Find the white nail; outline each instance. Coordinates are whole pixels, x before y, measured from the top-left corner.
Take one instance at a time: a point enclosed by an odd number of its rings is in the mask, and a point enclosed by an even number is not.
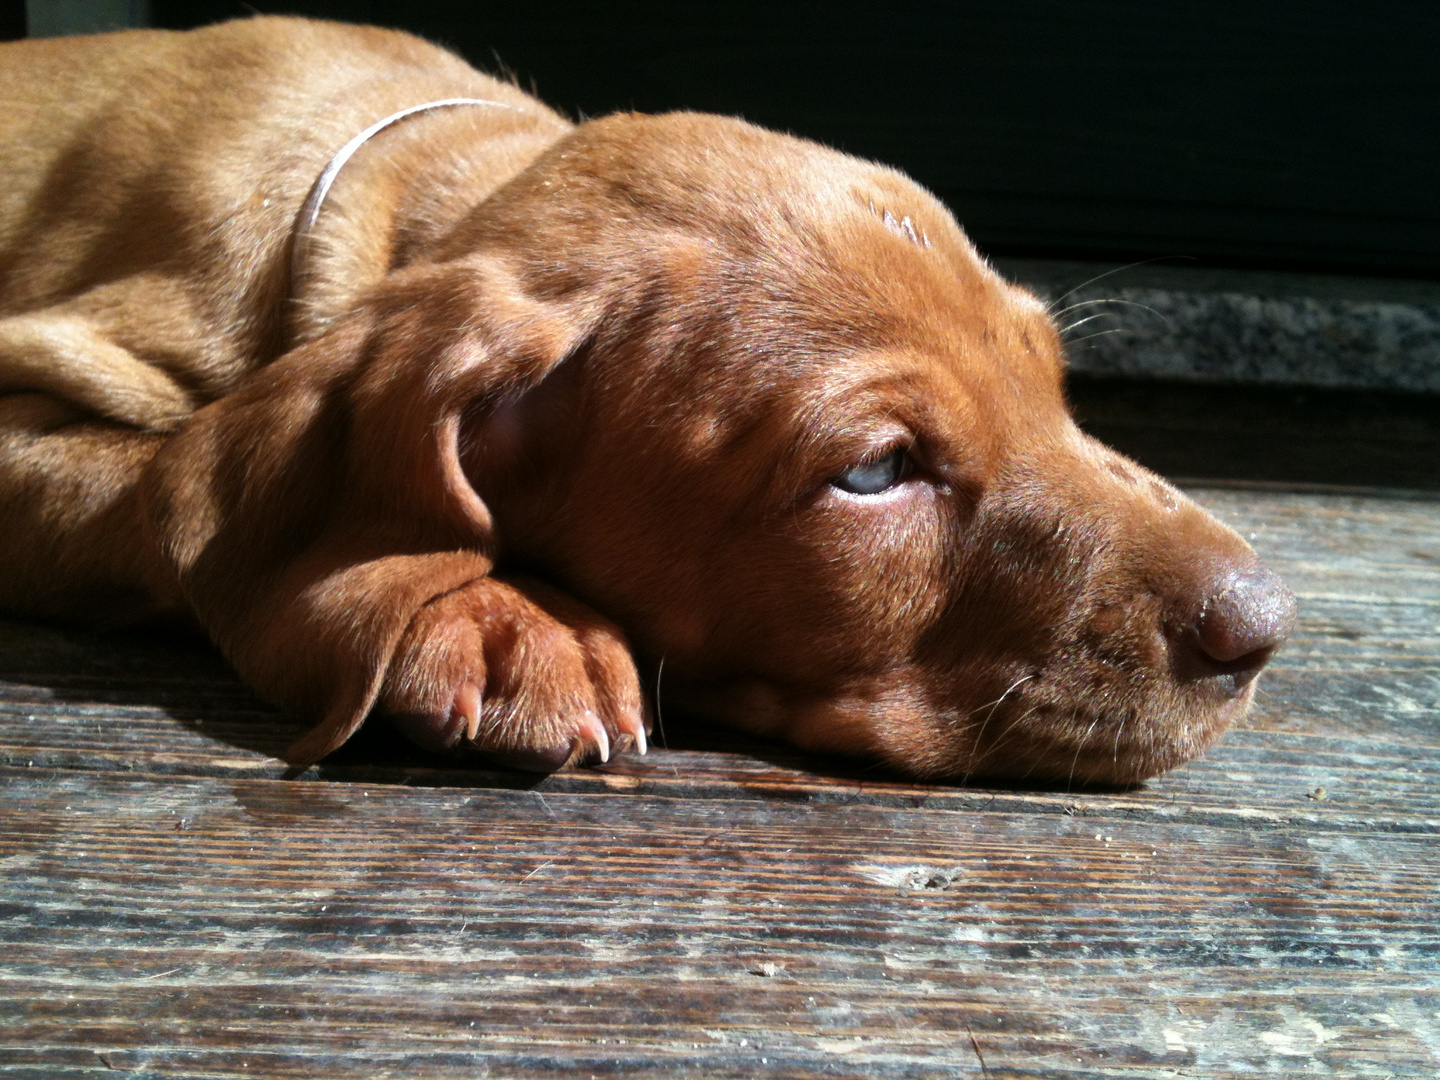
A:
[[[587,712],[584,717],[589,723],[590,733],[596,744],[599,757],[602,763],[608,763],[610,756],[610,745],[607,731],[597,715],[592,712]]]

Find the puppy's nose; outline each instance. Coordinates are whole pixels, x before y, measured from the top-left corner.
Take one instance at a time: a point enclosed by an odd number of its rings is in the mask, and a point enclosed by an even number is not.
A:
[[[1277,648],[1286,641],[1293,630],[1298,609],[1294,595],[1274,572],[1259,563],[1241,568],[1232,567],[1216,576],[1211,582],[1192,636],[1187,634],[1195,653],[1190,665],[1197,677],[1228,676],[1233,693],[1239,693],[1260,672]]]

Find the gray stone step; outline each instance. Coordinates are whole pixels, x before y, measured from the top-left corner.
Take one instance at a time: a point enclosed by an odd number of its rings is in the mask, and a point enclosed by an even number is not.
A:
[[[991,261],[1003,274],[1027,286],[1052,305],[1066,334],[1071,370],[1091,375],[1440,393],[1440,282],[1190,267],[1154,262],[1132,266],[1053,260],[998,258]]]

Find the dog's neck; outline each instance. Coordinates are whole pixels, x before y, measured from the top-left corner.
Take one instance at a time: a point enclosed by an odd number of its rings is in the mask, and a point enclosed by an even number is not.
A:
[[[364,129],[336,152],[314,182],[296,218],[290,240],[290,346],[318,337],[355,306],[360,297],[392,271],[416,259],[463,216],[570,128],[549,112],[480,98],[451,98],[424,103],[395,112]],[[495,121],[475,120],[487,112]]]
[[[298,289],[304,279],[309,260],[314,231],[328,194],[343,167],[363,145],[390,126],[409,117],[434,110],[465,106],[508,109],[515,108],[502,102],[473,98],[449,98],[423,103],[400,110],[374,123],[356,135],[333,156],[316,179],[296,218],[291,240],[290,272],[293,289]]]

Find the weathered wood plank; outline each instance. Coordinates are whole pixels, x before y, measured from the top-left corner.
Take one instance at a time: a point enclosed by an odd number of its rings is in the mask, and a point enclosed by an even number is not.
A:
[[[306,776],[386,783],[515,787],[574,792],[614,791],[682,798],[761,797],[794,802],[967,808],[1004,807],[1016,812],[1064,808],[1075,814],[1241,822],[1259,819],[1308,823],[1316,829],[1382,829],[1440,833],[1440,753],[1431,752],[1416,751],[1423,723],[1406,724],[1397,735],[1383,729],[1396,692],[1368,702],[1379,734],[1359,735],[1310,730],[1306,710],[1325,712],[1309,700],[1318,693],[1335,693],[1333,678],[1273,678],[1251,725],[1232,733],[1206,758],[1128,792],[1073,792],[912,783],[840,761],[829,761],[720,734],[686,733],[695,749],[655,750],[647,759],[622,758],[608,766],[541,779],[502,770],[446,768],[378,731]],[[275,755],[295,733],[293,726],[257,707],[236,687],[239,709],[180,723],[173,715],[199,709],[54,703],[44,690],[11,685],[9,700],[0,700],[0,760],[12,765],[172,774],[282,778],[290,773]],[[1374,681],[1368,680],[1348,694],[1351,706]],[[1344,711],[1344,699],[1328,708]]]
[[[724,800],[146,777],[10,769],[0,790],[5,958],[0,1004],[13,1064],[67,1065],[99,1050],[124,1068],[240,1074],[242,1060],[265,1075],[318,1075],[384,1062],[401,1071],[450,1076],[485,1066],[519,1077],[561,1068],[633,1075],[978,1075],[972,1032],[993,1075],[1152,1075],[1160,1067],[1239,1077],[1287,1061],[1351,1076],[1392,1075],[1406,1062],[1434,1069],[1440,1042],[1440,900],[1434,842],[1396,835],[1314,836],[1288,827],[1234,828],[1119,820],[1097,826],[1058,812],[1028,815]]]
[[[1207,488],[1197,493],[1208,508],[1241,531],[1288,581],[1301,602],[1299,629],[1262,683],[1247,729],[1274,738],[1291,733],[1342,738],[1380,738],[1387,742],[1428,748],[1431,760],[1440,741],[1440,499],[1258,491],[1237,488]]]

